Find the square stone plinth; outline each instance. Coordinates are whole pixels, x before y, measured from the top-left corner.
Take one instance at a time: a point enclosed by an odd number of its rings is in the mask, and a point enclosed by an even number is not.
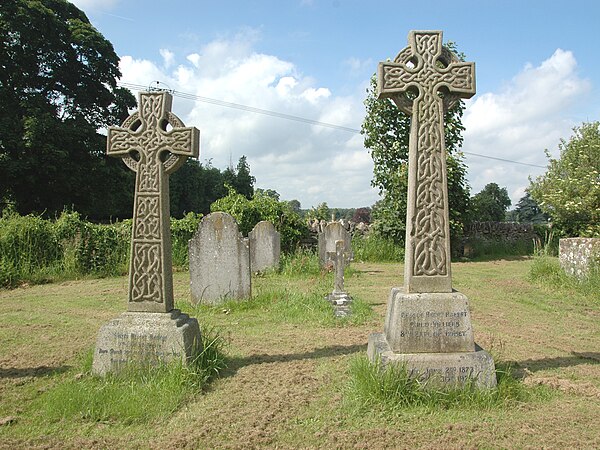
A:
[[[201,334],[197,320],[177,310],[164,313],[126,312],[104,325],[100,330],[98,335],[94,354],[92,370],[94,374],[103,376],[109,373],[117,373],[130,363],[138,364],[144,366],[166,363],[176,360],[188,361],[193,355],[195,350],[201,343]]]
[[[393,352],[400,353],[430,353],[471,352],[475,351],[468,297],[456,291],[449,293],[406,293],[404,288],[392,288],[389,298],[384,331],[387,340]]]
[[[370,360],[374,363],[378,358],[383,366],[392,363],[404,364],[410,376],[417,377],[422,381],[427,381],[427,387],[460,388],[472,382],[479,389],[488,389],[495,388],[497,384],[494,361],[490,354],[475,345],[475,351],[471,352],[439,353],[396,353],[392,351],[383,333],[372,333],[369,337],[367,354]]]

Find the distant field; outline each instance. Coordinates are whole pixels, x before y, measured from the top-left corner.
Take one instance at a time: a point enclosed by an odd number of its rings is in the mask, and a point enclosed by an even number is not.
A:
[[[512,363],[514,374],[533,394],[528,400],[490,408],[434,408],[412,407],[392,412],[376,408],[365,410],[353,408],[346,400],[349,361],[366,352],[368,333],[382,330],[389,289],[402,284],[402,267],[396,264],[354,264],[345,284],[350,294],[373,308],[358,320],[341,324],[322,318],[320,311],[295,311],[279,308],[286,294],[293,302],[297,293],[325,296],[332,287],[330,275],[290,276],[271,274],[253,280],[254,292],[266,298],[271,291],[276,298],[248,307],[192,308],[189,304],[189,272],[175,273],[175,297],[180,308],[198,317],[202,327],[214,326],[227,341],[227,369],[202,392],[197,392],[175,411],[149,421],[45,420],[38,415],[39,399],[62,384],[82,379],[82,361],[93,347],[99,327],[125,310],[127,277],[62,282],[0,291],[0,424],[0,448],[356,448],[599,448],[600,440],[600,303],[596,297],[536,286],[527,280],[531,259],[469,263],[453,264],[454,287],[470,297],[476,343],[492,353],[498,362]]]

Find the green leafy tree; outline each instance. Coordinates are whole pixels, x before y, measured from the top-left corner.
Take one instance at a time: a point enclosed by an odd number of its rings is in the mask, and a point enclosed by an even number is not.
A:
[[[0,201],[13,203],[20,213],[43,212],[50,214],[71,206],[91,218],[105,218],[111,215],[131,215],[133,175],[120,161],[107,157],[105,138],[96,130],[121,122],[135,104],[135,99],[129,91],[116,87],[116,81],[120,76],[118,65],[119,59],[110,43],[91,24],[83,12],[65,0],[9,0],[0,3]]]
[[[473,196],[471,203],[472,205],[472,219],[479,222],[492,221],[504,221],[506,216],[507,209],[512,204],[506,188],[501,188],[495,183],[489,183],[480,192]]]
[[[562,140],[559,145],[560,155],[558,159],[551,158],[547,150],[546,152],[549,162],[546,173],[530,183],[529,191],[531,196],[540,206],[543,211],[552,217],[553,223],[568,236],[600,237],[600,121],[585,123],[573,129],[573,134],[568,141]]]
[[[392,238],[397,242],[403,242],[405,238],[405,230],[407,202],[408,176],[408,151],[411,117],[398,109],[389,99],[378,99],[376,93],[377,80],[374,74],[367,92],[365,103],[367,113],[361,128],[365,147],[369,149],[374,162],[372,185],[378,188],[382,198],[373,207],[371,218],[374,223],[374,229],[384,236]],[[445,136],[451,233],[455,239],[462,234],[463,227],[469,208],[469,188],[466,178],[466,166],[459,151],[463,139],[462,134],[464,128],[461,121],[465,104],[460,100],[454,107],[447,111],[444,118],[445,128]],[[454,52],[454,45],[449,42],[448,47]],[[464,56],[458,56],[464,60]]]
[[[247,235],[258,222],[265,220],[271,222],[280,233],[282,250],[289,252],[296,248],[300,240],[308,235],[308,228],[297,213],[292,209],[288,202],[281,202],[259,190],[250,201],[230,186],[228,195],[218,200],[211,205],[211,212],[222,211],[231,214],[236,220],[242,234]]]
[[[322,202],[315,207],[312,207],[308,212],[306,217],[310,220],[314,220],[314,219],[327,221],[331,220],[331,210],[328,206],[326,202]]]
[[[549,216],[543,212],[539,205],[531,196],[530,192],[526,192],[525,196],[520,199],[515,208],[514,213],[516,221],[522,223],[532,223],[536,224],[547,223]]]

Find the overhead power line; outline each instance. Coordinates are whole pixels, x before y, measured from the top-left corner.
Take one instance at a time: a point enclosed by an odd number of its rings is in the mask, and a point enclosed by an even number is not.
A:
[[[258,108],[232,102],[228,102],[220,100],[169,89],[167,91],[173,95],[184,99],[193,100],[216,105],[241,110],[299,122],[359,134],[361,130],[343,126],[283,113],[265,109]],[[469,152],[463,151],[462,153],[472,156],[527,166],[539,168],[546,168],[545,166],[517,161]],[[118,82],[119,86],[138,91],[141,90],[148,90],[150,87],[132,83]]]

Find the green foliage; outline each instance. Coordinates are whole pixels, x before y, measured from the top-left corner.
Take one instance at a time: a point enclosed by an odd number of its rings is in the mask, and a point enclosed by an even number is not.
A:
[[[409,408],[420,407],[430,410],[441,410],[453,408],[478,408],[485,409],[492,408],[513,407],[520,403],[535,399],[536,394],[546,395],[545,388],[528,388],[512,376],[510,367],[498,363],[496,372],[498,388],[487,390],[477,390],[474,384],[468,385],[461,389],[436,389],[410,376],[405,366],[398,364],[390,364],[385,367],[379,361],[372,363],[363,355],[350,360],[350,380],[345,392],[345,403],[353,409],[366,410],[378,409],[393,414]]]
[[[408,151],[410,128],[410,116],[401,111],[387,99],[378,99],[376,93],[377,80],[374,74],[368,89],[365,104],[367,113],[361,128],[365,147],[369,149],[374,162],[373,186],[378,188],[383,198],[374,205],[372,213],[374,230],[385,237],[391,238],[400,243],[404,242],[407,202],[408,176]],[[461,235],[469,206],[469,189],[466,177],[466,166],[463,161],[463,156],[458,151],[462,143],[462,133],[464,129],[461,121],[465,105],[460,101],[444,115],[444,122],[451,235]]]
[[[133,175],[120,161],[110,159],[105,155],[106,137],[96,132],[100,128],[120,123],[136,101],[129,91],[116,87],[119,76],[119,59],[112,46],[91,24],[83,12],[67,1],[11,0],[0,2],[0,128],[0,204],[13,201],[21,214],[34,213],[52,215],[72,206],[92,218],[108,218],[112,214],[121,215],[131,211]]]
[[[264,220],[272,223],[281,235],[281,247],[284,252],[291,252],[296,248],[301,238],[305,237],[308,233],[307,227],[300,217],[291,207],[288,202],[281,202],[261,191],[257,192],[251,200],[229,187],[229,194],[213,203],[210,208],[212,212],[220,211],[227,212],[235,218],[242,234],[247,235],[257,223]]]
[[[51,223],[37,216],[20,216],[13,212],[2,215],[0,219],[0,286],[14,286],[22,279],[31,278],[43,268],[57,263],[61,256],[61,246],[55,234]]]
[[[170,222],[172,245],[172,259],[173,265],[178,266],[183,268],[187,268],[189,264],[188,243],[189,241],[197,231],[203,215],[190,212],[181,219],[170,218]]]
[[[515,218],[517,222],[522,223],[544,224],[548,223],[549,216],[543,212],[536,201],[531,196],[530,192],[526,192],[525,196],[520,199],[515,208]]]
[[[227,184],[246,198],[252,198],[253,187],[255,179],[250,173],[250,169],[245,156],[241,156],[236,169],[228,168],[222,171],[212,166],[210,160],[204,165],[193,159],[188,159],[184,165],[170,177],[170,208],[172,217],[181,218],[187,213],[192,212],[208,214],[212,203],[228,194]]]
[[[405,251],[403,245],[399,244],[393,239],[384,237],[376,233],[370,233],[366,236],[355,234],[352,239],[352,247],[354,255],[354,259],[358,261],[371,262],[404,262]]]
[[[310,209],[306,215],[307,219],[312,220],[316,219],[320,221],[322,220],[329,221],[331,220],[331,211],[326,202],[323,202],[318,205]]]
[[[93,223],[83,220],[78,212],[63,212],[56,221],[51,221],[35,215],[21,216],[14,212],[6,211],[0,219],[0,287],[13,287],[23,282],[41,283],[49,280],[75,278],[89,275],[98,276],[113,276],[127,273],[129,260],[132,220],[130,219],[107,225]],[[201,219],[201,215],[190,213],[182,219],[171,219],[173,264],[185,268],[188,263],[188,241],[195,232]]]
[[[321,271],[319,257],[314,250],[298,248],[293,252],[286,253],[281,256],[281,273],[286,276],[292,277],[315,276],[319,275]]]
[[[505,220],[507,208],[512,204],[506,188],[501,188],[495,183],[489,183],[479,193],[475,194],[471,200],[472,210],[472,220],[480,222],[499,222]]]
[[[97,423],[104,422],[127,424],[146,423],[172,414],[185,402],[201,391],[203,387],[225,367],[224,346],[226,341],[212,329],[203,327],[203,344],[197,351],[189,365],[184,364],[180,361],[151,368],[132,365],[118,375],[111,375],[101,378],[90,375],[91,357],[87,358],[83,372],[79,377],[66,379],[42,395],[33,403],[37,421],[59,422],[64,420]]]
[[[592,264],[587,274],[580,278],[569,275],[561,268],[557,258],[542,254],[535,257],[528,276],[531,281],[537,284],[554,290],[559,289],[566,291],[575,291],[585,296],[600,307],[600,260]]]
[[[587,237],[600,237],[600,122],[583,123],[580,127],[575,127],[569,141],[561,140],[559,145],[560,155],[558,159],[551,158],[546,150],[549,161],[546,173],[530,183],[529,191],[531,196],[540,206],[543,211],[552,217],[553,223],[570,237],[576,236]]]

